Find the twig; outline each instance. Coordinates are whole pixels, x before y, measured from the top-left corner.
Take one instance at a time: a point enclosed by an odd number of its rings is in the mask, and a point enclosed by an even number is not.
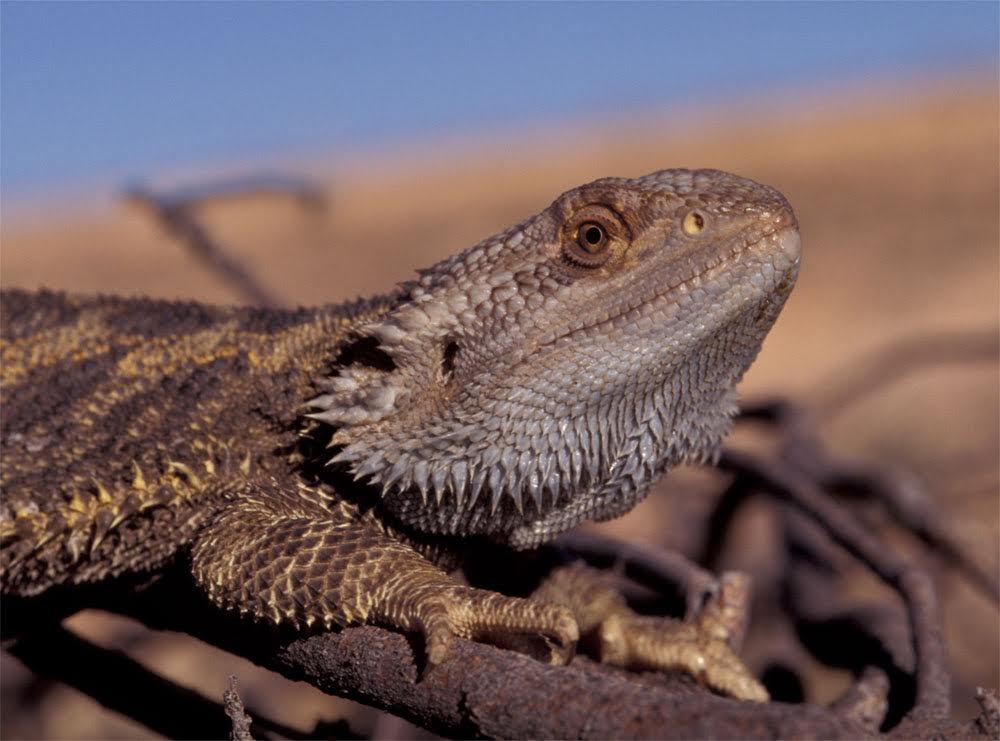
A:
[[[878,667],[870,666],[865,669],[857,682],[831,705],[832,709],[857,722],[872,731],[877,731],[885,716],[888,704],[889,680],[885,672]]]
[[[747,573],[733,571],[727,571],[722,574],[718,582],[718,590],[707,600],[701,615],[702,619],[715,626],[725,637],[726,642],[733,651],[739,653],[747,630],[752,598],[752,579]]]
[[[235,675],[229,675],[229,687],[224,693],[224,704],[226,714],[230,719],[232,725],[229,735],[230,741],[254,741],[249,731],[252,721],[250,716],[246,714],[244,706],[237,689],[237,679]]]
[[[1000,738],[1000,694],[995,690],[989,690],[977,686],[976,699],[981,709],[981,714],[975,721],[976,726],[988,738]]]

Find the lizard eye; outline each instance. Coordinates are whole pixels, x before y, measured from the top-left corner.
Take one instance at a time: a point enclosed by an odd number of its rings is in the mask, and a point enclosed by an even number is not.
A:
[[[565,226],[563,245],[563,258],[572,265],[584,268],[596,268],[606,263],[623,240],[627,243],[628,239],[627,229],[620,217],[608,208],[598,205],[583,207]]]
[[[577,234],[577,243],[581,249],[590,254],[597,254],[607,248],[608,236],[606,231],[603,226],[595,222],[586,222],[580,225]]]
[[[573,264],[587,268],[595,268],[605,263],[610,255],[611,238],[606,227],[597,221],[586,220],[580,223],[574,234],[570,234],[571,241],[567,241],[564,250],[566,258]]]
[[[685,234],[689,236],[695,236],[701,233],[704,229],[706,224],[706,220],[704,216],[701,212],[695,210],[687,213],[682,222],[682,228]]]

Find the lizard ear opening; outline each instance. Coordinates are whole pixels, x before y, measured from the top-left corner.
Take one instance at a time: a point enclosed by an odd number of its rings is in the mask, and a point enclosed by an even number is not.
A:
[[[459,345],[455,340],[451,340],[443,347],[441,364],[442,376],[446,382],[450,380],[454,373],[456,358],[459,351]]]
[[[421,398],[433,398],[453,372],[459,347],[446,320],[451,315],[438,301],[406,301],[375,322],[359,327],[356,334],[341,347],[334,364],[337,373],[319,381],[320,394],[307,403],[315,411],[305,416],[338,427],[333,442],[346,445],[386,436],[394,426],[405,426],[406,420],[399,418],[401,410],[408,419],[422,409]],[[440,348],[440,352],[429,352],[427,348]]]
[[[335,374],[317,381],[317,386],[323,392],[306,403],[315,410],[306,417],[339,427],[380,421],[393,410],[400,385],[394,377],[397,365],[391,354],[381,346],[378,338],[370,335],[358,334],[351,337],[342,347],[333,363]]]

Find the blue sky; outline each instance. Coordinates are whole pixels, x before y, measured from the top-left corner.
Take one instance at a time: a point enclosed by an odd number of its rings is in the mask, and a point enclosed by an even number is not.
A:
[[[913,79],[963,65],[998,66],[998,3],[893,3],[221,3],[5,2],[0,6],[0,175],[4,194],[43,192],[46,188],[91,179],[125,178],[192,164],[317,151],[347,151],[376,147],[385,141],[608,114],[631,109],[756,95],[787,88],[889,77]]]

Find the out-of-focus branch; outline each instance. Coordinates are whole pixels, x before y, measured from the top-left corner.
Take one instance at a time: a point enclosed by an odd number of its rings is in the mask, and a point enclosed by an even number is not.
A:
[[[1000,328],[993,328],[918,335],[886,345],[873,353],[853,361],[844,372],[818,387],[812,397],[816,400],[807,406],[783,398],[765,399],[745,406],[741,411],[741,419],[769,423],[783,435],[780,457],[789,466],[816,482],[822,488],[878,502],[888,515],[1000,605],[1000,582],[971,556],[948,531],[921,481],[908,472],[884,464],[850,462],[830,456],[819,439],[818,420],[837,413],[874,391],[897,381],[906,375],[931,366],[947,364],[1000,363]]]
[[[746,453],[728,449],[721,455],[720,466],[738,476],[748,479],[764,490],[787,501],[800,509],[823,528],[835,542],[863,562],[882,580],[902,596],[908,610],[915,656],[915,673],[916,693],[914,713],[946,718],[950,705],[950,681],[936,595],[929,575],[898,556],[863,527],[850,513],[820,491],[809,479],[779,463]]]
[[[996,576],[975,562],[946,530],[942,520],[938,517],[922,484],[915,476],[903,470],[879,465],[866,465],[839,461],[833,462],[814,456],[802,460],[800,453],[799,466],[813,466],[813,476],[826,488],[847,492],[880,502],[893,519],[918,538],[931,550],[952,566],[996,603],[1000,604],[1000,586]]]
[[[317,209],[325,205],[322,190],[304,179],[274,176],[260,176],[211,183],[195,189],[183,189],[166,193],[156,192],[142,185],[133,186],[126,191],[125,199],[149,210],[169,234],[177,239],[211,270],[254,305],[273,307],[282,303],[261,285],[258,280],[214,238],[198,219],[198,208],[206,203],[255,196],[282,196],[292,198],[304,208]]]
[[[197,693],[158,676],[122,653],[97,646],[56,624],[26,635],[11,643],[6,650],[37,674],[60,681],[89,696],[105,707],[121,714],[168,738],[190,739],[227,737],[232,729],[223,706]],[[258,718],[255,725],[268,738],[308,738],[312,737],[265,718]]]
[[[995,364],[1000,362],[1000,326],[980,329],[915,335],[886,344],[873,353],[854,361],[826,382],[818,385],[811,407],[820,417],[829,417],[884,386],[896,382],[905,375],[929,366],[991,362]]]
[[[245,200],[252,197],[278,198],[289,198],[299,203],[303,209],[320,210],[326,207],[326,200],[322,188],[307,178],[271,173],[260,173],[249,176],[204,182],[198,185],[157,192],[155,198],[158,206],[171,209],[194,208],[210,203]],[[141,198],[149,197],[150,189],[141,185],[133,185],[125,189],[125,198],[131,198],[139,194]]]

